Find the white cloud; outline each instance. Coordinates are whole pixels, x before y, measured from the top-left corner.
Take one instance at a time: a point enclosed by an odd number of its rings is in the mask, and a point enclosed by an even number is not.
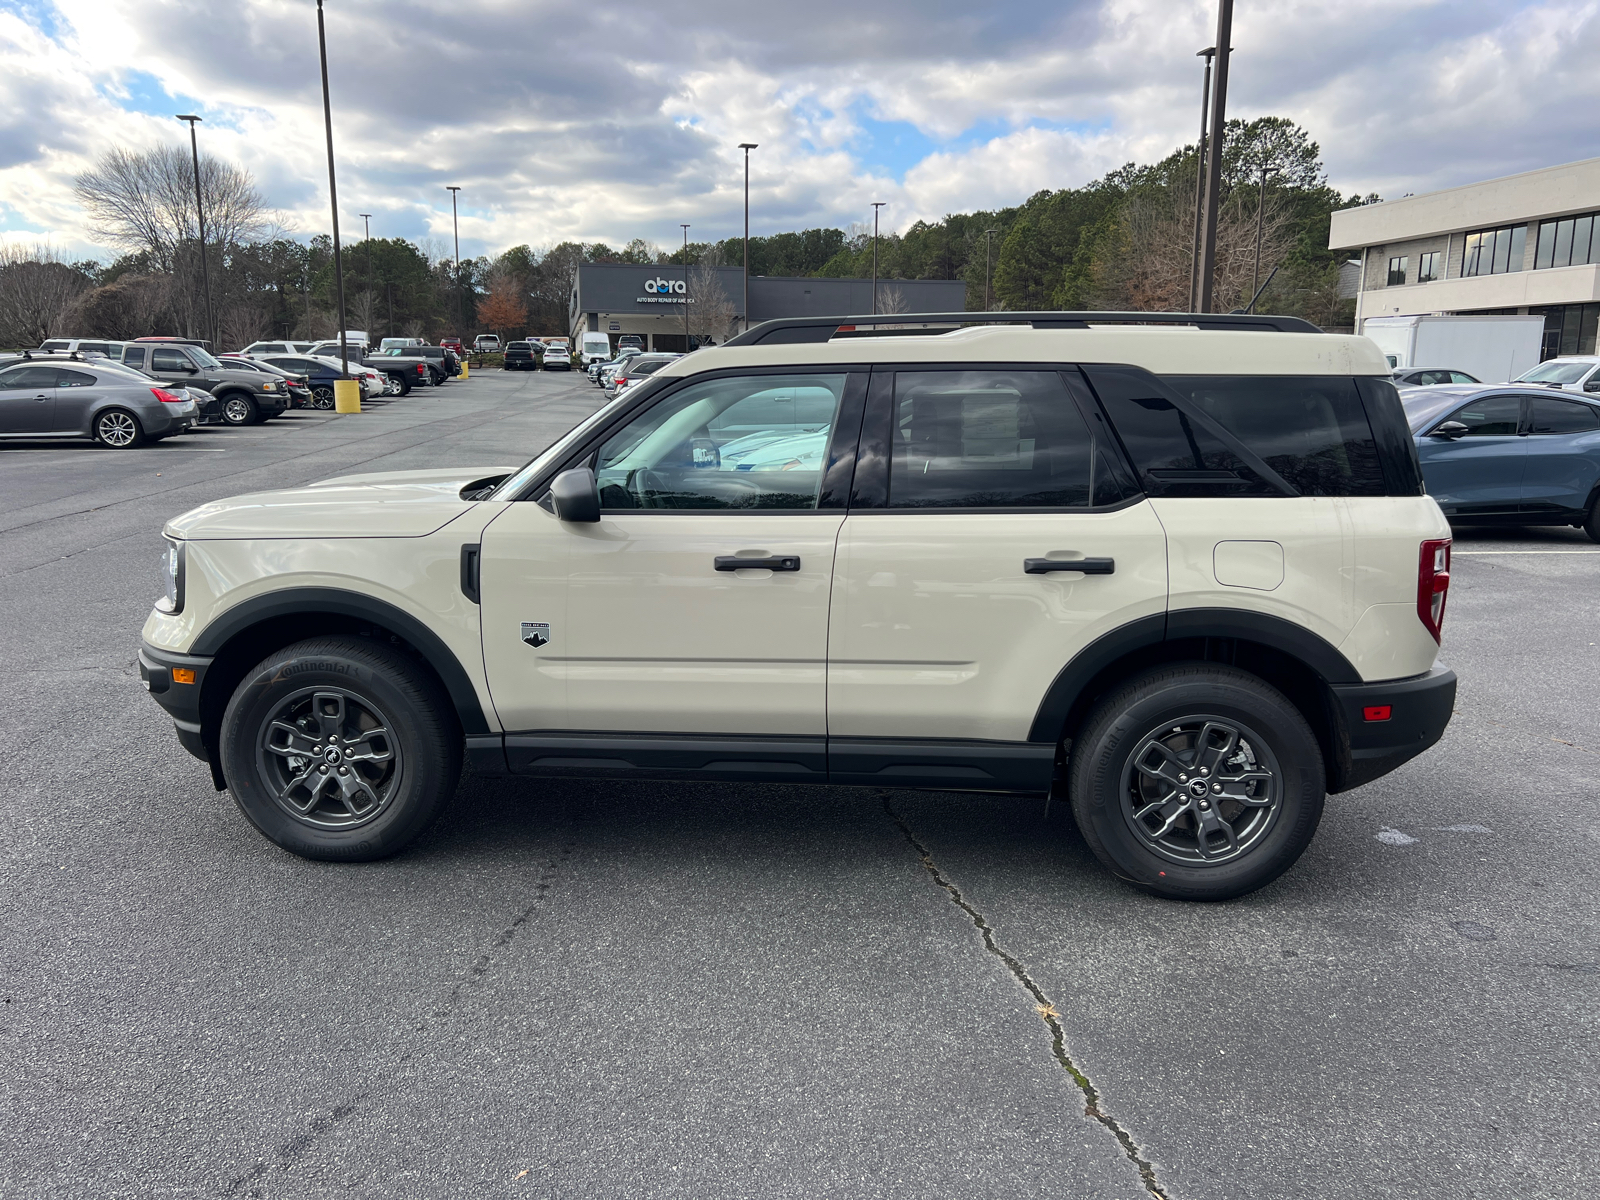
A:
[[[1201,66],[1194,52],[1214,39],[1214,0],[999,0],[980,6],[965,0],[815,0],[802,8],[720,0],[618,0],[602,8],[503,0],[342,0],[327,13],[343,230],[349,235],[367,210],[377,234],[451,239],[448,183],[461,184],[463,252],[570,239],[675,243],[683,220],[697,239],[735,235],[742,225],[742,140],[761,143],[751,160],[754,232],[866,221],[872,200],[887,200],[890,227],[955,211],[1017,203],[1036,190],[1081,184],[1128,160],[1151,161],[1195,136]],[[1231,114],[1292,116],[1321,143],[1332,181],[1343,190],[1398,195],[1600,154],[1592,113],[1600,85],[1589,68],[1600,27],[1600,0],[1344,0],[1240,0],[1235,19]],[[303,235],[327,229],[326,174],[314,9],[306,0],[57,0],[54,9],[0,11],[0,237],[47,237],[76,257],[98,241],[71,197],[71,178],[107,147],[183,138],[170,113],[199,102],[205,149],[251,169],[269,199]],[[910,159],[893,159],[880,122],[916,132]]]

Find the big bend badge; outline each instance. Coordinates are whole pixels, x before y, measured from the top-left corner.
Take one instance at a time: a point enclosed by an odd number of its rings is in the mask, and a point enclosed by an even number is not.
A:
[[[520,622],[521,641],[534,648],[541,648],[550,642],[550,624],[541,622]]]

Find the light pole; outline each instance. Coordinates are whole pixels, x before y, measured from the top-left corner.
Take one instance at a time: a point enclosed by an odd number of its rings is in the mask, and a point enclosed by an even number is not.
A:
[[[879,210],[888,202],[873,202],[874,214],[872,289],[872,314],[876,315],[878,311],[878,247],[879,225]]]
[[[1190,283],[1188,305],[1191,312],[1195,311],[1197,306],[1196,290],[1198,277],[1202,235],[1202,222],[1207,143],[1207,126],[1212,70],[1212,60],[1216,53],[1216,46],[1201,51],[1196,54],[1205,58],[1204,78],[1202,94],[1202,105],[1198,146],[1194,228]]]
[[[448,190],[452,191],[452,211],[454,238],[454,258],[455,306],[457,310],[457,334],[461,333],[462,316],[460,288],[459,251],[459,230],[457,210],[457,193],[462,189],[458,186],[446,185]]]
[[[1231,45],[1231,26],[1234,0],[1219,0],[1214,82],[1213,87],[1214,97],[1210,115],[1211,122],[1203,210],[1203,225],[1197,311],[1207,313],[1211,312],[1215,277],[1216,237],[1220,202],[1220,179],[1226,120],[1226,101]]]
[[[986,265],[984,311],[992,311],[991,300],[992,254],[992,236],[999,231],[995,229],[985,229],[986,247]]]
[[[687,224],[680,224],[683,231],[683,259],[685,288],[683,302],[683,312],[685,347],[685,353],[689,352],[690,348],[689,339],[689,306],[688,286],[689,272],[687,231],[691,226]]]
[[[1263,163],[1261,168],[1258,203],[1258,218],[1255,245],[1255,256],[1252,281],[1252,298],[1256,295],[1258,288],[1263,233],[1265,186],[1268,174],[1275,172],[1279,169]]]
[[[206,305],[206,326],[214,349],[217,341],[213,305],[210,291],[202,192],[197,149],[196,123],[204,119],[197,115],[178,115],[176,119],[187,122],[190,128],[199,236],[199,247]]]
[[[341,369],[341,378],[348,378],[348,353],[345,339],[346,317],[339,230],[333,143],[323,10],[323,0],[317,0],[319,51],[325,118],[335,274]]]
[[[372,324],[372,263],[370,241],[370,219],[372,214],[366,213],[358,213],[364,219],[364,242],[367,252],[366,303],[364,323]]]
[[[744,265],[743,328],[748,329],[750,325],[749,302],[749,151],[759,147],[754,143],[743,143],[739,146],[744,152]]]

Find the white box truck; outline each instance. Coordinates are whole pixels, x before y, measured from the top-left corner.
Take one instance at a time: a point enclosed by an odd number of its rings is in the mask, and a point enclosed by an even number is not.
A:
[[[1485,383],[1503,383],[1512,379],[1539,363],[1544,327],[1544,316],[1490,315],[1416,315],[1366,318],[1361,330],[1385,355],[1393,369],[1417,367],[1450,368],[1466,372]]]

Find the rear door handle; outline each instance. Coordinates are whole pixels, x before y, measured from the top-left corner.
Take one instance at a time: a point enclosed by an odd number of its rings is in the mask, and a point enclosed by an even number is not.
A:
[[[1070,559],[1028,558],[1024,560],[1024,569],[1026,574],[1043,574],[1068,571],[1080,572],[1086,575],[1108,575],[1114,573],[1115,563],[1113,557]]]
[[[763,558],[729,556],[715,556],[714,565],[716,571],[735,571],[743,569],[765,569],[775,571],[795,572],[801,570],[801,559],[797,556],[775,556]]]

